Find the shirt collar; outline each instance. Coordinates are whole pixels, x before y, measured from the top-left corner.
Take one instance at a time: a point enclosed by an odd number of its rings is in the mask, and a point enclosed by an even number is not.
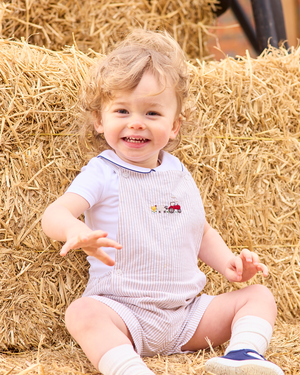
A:
[[[168,171],[172,170],[183,171],[183,166],[179,159],[172,155],[164,151],[161,151],[159,157],[162,163],[157,167],[152,169],[148,168],[141,167],[127,163],[118,157],[116,153],[112,150],[106,150],[97,156],[109,161],[116,165],[129,170],[141,173],[149,173],[152,171],[160,171],[158,172]]]

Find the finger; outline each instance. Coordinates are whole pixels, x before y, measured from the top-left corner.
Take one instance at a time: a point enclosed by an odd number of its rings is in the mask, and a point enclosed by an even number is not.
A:
[[[258,255],[254,252],[251,251],[247,249],[243,249],[241,253],[241,255],[245,258],[246,262],[253,263],[254,265],[258,265],[259,263],[259,259]]]
[[[88,239],[95,239],[107,237],[108,233],[101,230],[98,230],[94,231],[87,236]]]
[[[96,231],[95,231],[86,237],[83,241],[85,246],[89,246],[89,244],[96,244],[99,246],[109,247],[113,247],[117,249],[121,249],[122,247],[122,245],[115,241],[110,239],[106,239],[108,233],[100,230]]]
[[[65,243],[62,247],[60,253],[61,257],[62,256],[68,255],[66,254],[73,248],[67,243]]]
[[[60,254],[61,256],[65,256],[71,249],[77,249],[81,247],[83,247],[82,246],[86,240],[87,237],[85,236],[80,236],[79,234],[79,236],[72,238],[65,243],[61,249]]]
[[[252,254],[250,250],[248,249],[243,249],[240,254],[241,258],[243,258],[248,262],[252,262]]]
[[[68,249],[65,245],[61,248],[60,255],[60,256],[64,256],[68,253],[70,249]]]
[[[235,265],[236,272],[238,276],[242,277],[243,273],[243,262],[241,258],[241,257],[237,256],[239,257],[235,257],[234,261]]]
[[[258,263],[257,268],[258,270],[262,271],[264,277],[267,277],[269,272],[268,269],[268,267],[262,263]]]
[[[226,276],[228,280],[228,281],[233,282],[237,282],[241,280],[242,278],[242,276],[237,274],[236,270],[234,269],[228,269],[227,272]]]
[[[88,249],[90,250],[102,247],[110,247],[115,248],[119,250],[122,248],[122,245],[113,240],[106,238],[96,238],[92,239],[88,239],[80,243],[80,247],[84,249],[84,250]]]
[[[258,264],[259,266],[259,257],[256,253],[252,252],[251,251],[253,262],[253,264],[257,266]]]
[[[76,239],[72,239],[67,241],[62,247],[60,253],[61,256],[65,256],[71,249],[76,248],[76,245],[78,241],[77,242],[77,237]]]
[[[122,247],[122,245],[115,241],[110,239],[105,238],[101,238],[96,241],[97,244],[102,247],[112,247],[117,249],[121,249]]]
[[[66,242],[71,244],[72,248],[78,248],[89,247],[93,245],[97,245],[97,241],[101,238],[105,237],[108,234],[103,232],[105,234],[100,237],[99,236],[99,232],[97,236],[94,232],[90,234],[80,235],[69,240],[69,241]]]
[[[101,261],[105,264],[109,266],[113,266],[115,263],[115,262],[111,257],[110,258],[106,252],[105,252],[100,248],[98,248],[94,254],[93,256],[100,260]]]

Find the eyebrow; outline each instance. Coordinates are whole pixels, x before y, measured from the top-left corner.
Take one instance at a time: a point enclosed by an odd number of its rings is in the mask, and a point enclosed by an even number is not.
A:
[[[157,107],[161,108],[165,107],[161,104],[157,102],[151,102],[147,104],[152,107]],[[116,100],[116,101],[113,102],[112,105],[119,105],[123,106],[124,104],[124,106],[128,105],[128,102]]]

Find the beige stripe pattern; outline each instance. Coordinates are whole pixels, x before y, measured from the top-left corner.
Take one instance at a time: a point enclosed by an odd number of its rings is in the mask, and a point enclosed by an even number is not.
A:
[[[112,270],[101,278],[92,278],[83,296],[91,296],[113,308],[125,322],[131,332],[137,352],[142,355],[167,354],[181,352],[181,348],[193,335],[206,308],[213,297],[205,295],[196,298],[205,285],[206,278],[197,265],[197,259],[202,237],[205,219],[204,209],[198,190],[192,177],[187,170],[143,173],[128,170],[110,163],[119,175],[119,216],[117,240],[123,247],[116,255],[116,263]]]

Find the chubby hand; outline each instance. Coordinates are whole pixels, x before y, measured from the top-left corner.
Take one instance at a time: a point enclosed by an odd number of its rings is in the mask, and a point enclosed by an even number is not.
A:
[[[72,237],[66,241],[61,250],[60,253],[61,256],[65,256],[71,249],[75,249],[82,248],[87,255],[93,256],[101,261],[107,265],[112,266],[116,263],[109,257],[106,252],[102,250],[102,247],[112,247],[120,250],[123,246],[113,240],[107,238],[107,233],[99,230],[89,233],[85,233]]]
[[[224,276],[231,282],[242,282],[250,280],[257,272],[262,271],[265,278],[268,274],[268,270],[267,266],[259,262],[259,258],[257,254],[247,249],[243,249],[239,255],[231,258],[228,262],[225,268]]]

